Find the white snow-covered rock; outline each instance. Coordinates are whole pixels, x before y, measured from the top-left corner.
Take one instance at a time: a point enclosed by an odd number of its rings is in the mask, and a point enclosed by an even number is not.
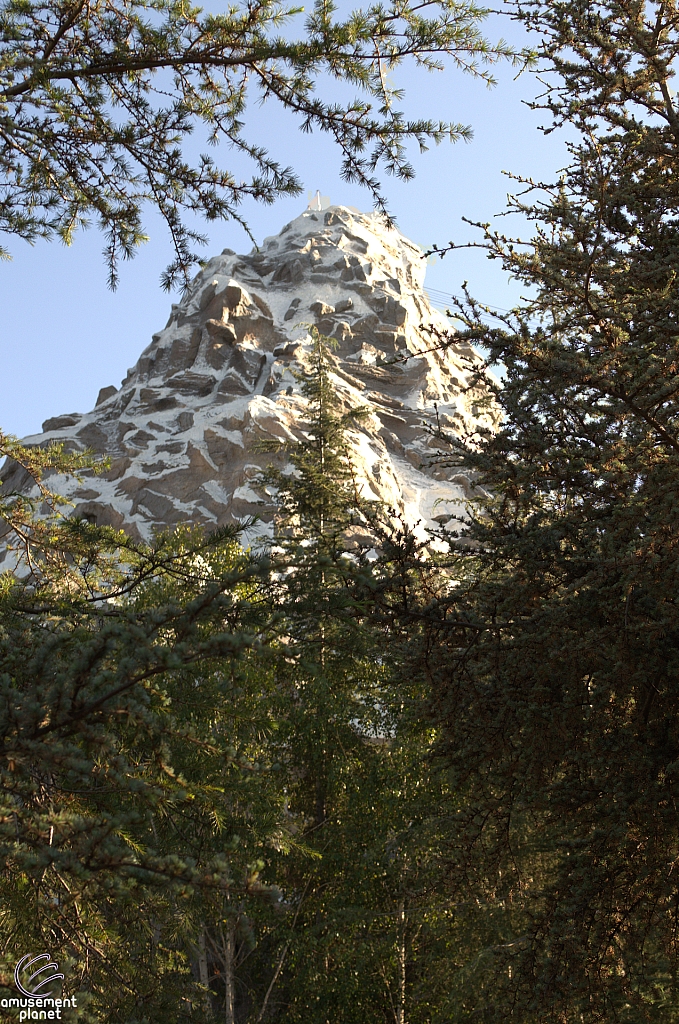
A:
[[[296,373],[304,369],[311,343],[310,325],[337,340],[332,377],[345,408],[367,407],[371,414],[350,431],[354,468],[366,497],[377,497],[404,513],[411,524],[429,522],[465,499],[465,477],[429,464],[436,446],[426,428],[438,418],[449,430],[468,431],[479,425],[494,426],[494,411],[476,407],[478,395],[466,389],[478,358],[469,346],[453,343],[438,351],[432,346],[437,332],[450,335],[449,323],[428,301],[424,288],[425,263],[421,250],[378,217],[335,206],[323,211],[306,211],[246,257],[224,250],[197,275],[184,299],[173,307],[167,326],[155,335],[119,388],[104,387],[92,412],[55,417],[43,423],[43,433],[25,439],[30,445],[60,440],[75,448],[89,448],[110,458],[110,471],[80,482],[52,477],[49,485],[73,501],[72,514],[124,529],[139,539],[149,539],[157,529],[187,522],[213,528],[250,515],[264,516],[257,480],[261,469],[277,458],[260,450],[263,439],[285,440],[302,436],[306,408]],[[4,490],[13,489],[18,468],[8,465],[3,472]]]

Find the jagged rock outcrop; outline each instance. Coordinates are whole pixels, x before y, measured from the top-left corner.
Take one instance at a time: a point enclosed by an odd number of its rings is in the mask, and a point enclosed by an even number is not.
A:
[[[404,512],[411,523],[446,517],[454,501],[464,502],[466,480],[429,465],[434,445],[424,425],[438,418],[450,430],[466,430],[481,421],[492,426],[493,412],[476,408],[474,392],[463,393],[469,378],[469,360],[478,360],[469,346],[453,345],[442,351],[432,350],[433,331],[450,331],[445,318],[430,306],[423,288],[425,265],[420,249],[374,215],[362,215],[339,206],[322,212],[306,211],[246,257],[226,250],[207,264],[119,388],[103,387],[93,411],[47,419],[42,433],[26,439],[31,445],[57,440],[108,455],[111,469],[82,483],[52,478],[50,485],[73,501],[73,514],[124,529],[138,538],[149,538],[156,529],[186,522],[215,527],[262,511],[256,477],[273,457],[258,450],[258,441],[299,437],[306,409],[294,371],[304,368],[311,324],[338,340],[333,378],[345,407],[368,407],[371,415],[350,432],[355,468],[367,497],[378,497]],[[12,489],[14,470],[6,468],[4,487]]]

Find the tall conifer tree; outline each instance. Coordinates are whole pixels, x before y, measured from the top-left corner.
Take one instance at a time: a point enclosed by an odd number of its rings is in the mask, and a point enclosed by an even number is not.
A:
[[[674,1021],[679,1008],[677,923],[679,823],[679,606],[677,601],[679,454],[679,113],[674,78],[679,60],[679,9],[674,2],[534,2],[513,7],[515,15],[540,34],[548,84],[543,102],[555,120],[576,132],[567,169],[553,185],[527,182],[528,195],[513,205],[537,225],[528,245],[486,231],[487,250],[529,288],[529,298],[511,314],[487,327],[487,310],[462,304],[469,339],[481,342],[506,375],[494,394],[506,417],[497,435],[460,444],[450,439],[450,459],[473,467],[488,496],[475,508],[458,586],[431,618],[423,666],[431,685],[433,708],[446,733],[445,752],[466,807],[451,823],[452,874],[461,896],[478,900],[476,965],[455,999],[458,1019],[542,1021]]]
[[[449,994],[445,978],[457,939],[441,884],[443,780],[428,761],[433,735],[430,726],[411,713],[420,696],[417,683],[395,681],[407,638],[391,629],[390,606],[398,603],[403,588],[393,522],[377,502],[366,501],[352,466],[348,432],[360,428],[361,410],[352,408],[333,369],[332,340],[314,333],[308,365],[300,380],[308,403],[298,441],[279,446],[289,465],[265,474],[270,487],[275,488],[276,544],[286,551],[286,572],[276,578],[276,603],[285,618],[286,655],[276,668],[277,685],[289,693],[289,718],[277,732],[291,813],[302,823],[306,854],[274,858],[265,876],[280,885],[289,903],[287,928],[272,929],[262,951],[268,955],[264,977],[276,978],[267,1003],[268,1019],[295,1024],[340,1020],[348,1024],[422,1024],[444,1009]]]

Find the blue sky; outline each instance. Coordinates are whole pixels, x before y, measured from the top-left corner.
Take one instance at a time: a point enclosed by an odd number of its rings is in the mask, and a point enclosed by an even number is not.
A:
[[[39,430],[43,419],[61,413],[91,409],[102,386],[118,385],[154,333],[165,325],[174,296],[160,290],[160,274],[172,257],[168,237],[159,219],[149,215],[146,226],[152,238],[122,270],[118,291],[109,292],[102,255],[103,239],[95,230],[79,233],[70,249],[56,242],[31,245],[9,239],[13,262],[0,264],[0,299],[3,311],[0,333],[0,427],[21,437]],[[422,245],[470,240],[474,233],[460,218],[487,221],[502,211],[513,185],[501,172],[506,171],[549,180],[566,161],[563,137],[556,133],[546,136],[537,129],[547,115],[529,110],[522,101],[532,98],[540,88],[533,75],[525,74],[514,80],[516,72],[508,66],[496,68],[497,86],[492,89],[452,69],[431,75],[408,67],[399,73],[395,83],[407,90],[404,106],[408,114],[469,123],[474,130],[473,142],[435,147],[422,155],[410,154],[418,175],[410,184],[383,177],[384,190],[401,232]],[[334,202],[370,210],[370,198],[360,187],[347,185],[339,179],[339,154],[325,136],[300,134],[293,119],[272,104],[252,108],[249,136],[267,146],[280,162],[293,164],[309,192],[319,190]],[[428,267],[426,284],[439,292],[456,293],[465,279],[479,300],[506,309],[518,296],[517,286],[479,251],[462,250]],[[270,208],[252,204],[243,211],[257,240],[274,233],[306,207],[305,198],[281,200]],[[251,243],[239,225],[228,222],[205,227],[210,241],[204,252],[207,258],[227,247],[242,252],[250,251]],[[485,27],[490,38],[500,35],[518,43],[523,39],[509,21],[495,16]],[[506,231],[513,226],[505,219],[501,225]]]

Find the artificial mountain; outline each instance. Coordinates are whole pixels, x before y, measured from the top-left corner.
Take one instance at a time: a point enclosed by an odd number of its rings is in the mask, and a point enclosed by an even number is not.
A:
[[[267,523],[258,476],[269,463],[286,459],[263,451],[262,441],[296,439],[304,429],[305,407],[299,380],[309,354],[311,325],[338,343],[331,357],[334,382],[343,407],[367,411],[348,432],[355,474],[365,497],[381,499],[413,524],[444,520],[465,500],[469,484],[465,476],[432,464],[436,443],[429,428],[438,421],[452,432],[468,433],[481,424],[492,428],[495,413],[481,405],[481,393],[468,387],[479,358],[467,344],[455,343],[448,320],[430,305],[423,286],[426,263],[421,250],[378,217],[335,206],[323,211],[307,210],[246,257],[227,250],[207,263],[119,387],[104,387],[92,412],[54,417],[43,424],[43,433],[26,438],[28,445],[61,441],[71,448],[89,448],[108,457],[109,471],[78,481],[52,478],[49,485],[72,501],[72,514],[119,528],[140,539],[149,539],[156,530],[185,522],[213,528],[254,515]],[[26,488],[20,468],[9,464],[2,475],[6,490]],[[438,350],[435,343],[444,336],[450,342]]]

